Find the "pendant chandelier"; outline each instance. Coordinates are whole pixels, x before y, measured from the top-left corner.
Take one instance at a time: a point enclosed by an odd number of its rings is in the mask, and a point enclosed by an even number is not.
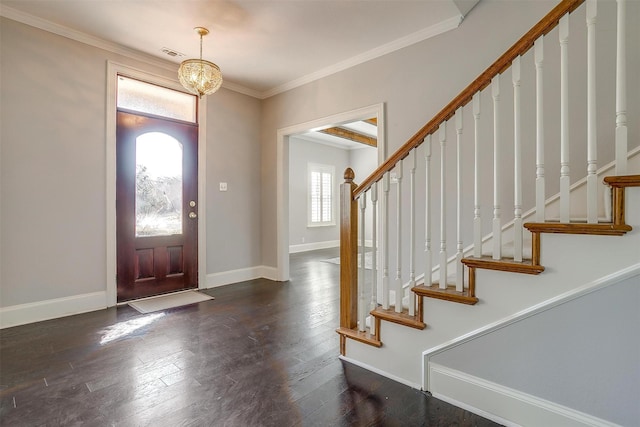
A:
[[[202,59],[202,38],[209,33],[208,29],[201,27],[195,27],[194,29],[200,36],[200,59],[189,59],[182,62],[179,68],[178,73],[180,82],[189,92],[198,95],[200,99],[204,95],[208,95],[217,91],[221,86],[223,81],[221,72],[218,66],[211,62]]]

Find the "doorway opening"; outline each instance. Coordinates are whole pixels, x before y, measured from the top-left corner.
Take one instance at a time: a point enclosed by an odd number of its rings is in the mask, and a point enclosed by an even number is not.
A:
[[[277,133],[277,263],[276,280],[283,281],[289,280],[289,256],[291,243],[290,238],[290,180],[291,144],[296,144],[295,140],[311,132],[340,128],[346,124],[375,119],[376,126],[376,167],[386,159],[385,140],[384,107],[382,103],[371,106],[280,129]],[[343,181],[343,170],[335,169],[336,189]],[[362,180],[369,174],[363,171],[361,178]],[[335,214],[337,220],[339,213],[336,208]],[[339,227],[339,221],[336,221],[337,227]]]

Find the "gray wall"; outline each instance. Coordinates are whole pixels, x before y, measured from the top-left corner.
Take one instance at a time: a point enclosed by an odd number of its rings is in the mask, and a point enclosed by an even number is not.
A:
[[[0,22],[0,104],[2,125],[0,131],[0,182],[1,216],[0,307],[102,291],[106,290],[106,194],[105,108],[106,104],[106,61],[110,60],[175,80],[177,67],[159,68],[2,18]],[[209,99],[207,125],[208,204],[205,213],[208,225],[207,246],[208,250],[207,273],[261,265],[261,221],[260,166],[261,150],[259,135],[261,104],[259,100],[223,89]],[[228,181],[228,193],[217,193],[218,181]]]
[[[289,144],[289,237],[290,245],[296,245],[339,240],[339,187],[343,182],[343,173],[347,167],[351,167],[359,177],[368,176],[377,166],[377,149],[372,147],[349,150],[309,141],[301,138],[291,137]],[[309,162],[335,166],[335,176],[334,189],[336,197],[336,226],[307,227],[307,197],[308,193],[307,166]]]
[[[254,98],[227,90],[221,90],[208,98],[207,138],[207,273],[215,273],[257,266],[261,265],[260,230],[261,225],[260,170],[261,148],[259,140],[259,127],[261,112],[261,103]],[[228,182],[228,192],[219,192],[219,182]]]
[[[551,309],[432,357],[431,361],[580,411],[622,425],[637,425],[640,415],[638,400],[640,393],[640,341],[637,331],[640,320],[640,276],[636,276]]]
[[[262,147],[262,195],[263,201],[262,242],[263,265],[276,266],[276,169],[276,131],[281,128],[379,103],[385,103],[387,150],[389,156],[551,9],[558,1],[520,1],[484,0],[472,9],[459,28],[333,75],[264,100],[261,133]],[[571,19],[570,69],[571,75],[571,177],[574,182],[586,175],[586,144],[585,127],[580,125],[586,115],[585,10],[581,7]],[[602,166],[613,159],[615,102],[613,97],[615,80],[612,43],[615,39],[615,32],[610,23],[615,13],[615,2],[600,2],[599,7],[598,54],[610,63],[597,69],[599,88],[599,122],[610,126],[599,125],[598,163]],[[512,95],[511,72],[505,72],[501,79],[502,122],[506,124],[501,135],[503,143],[501,151],[505,161],[501,170],[504,184],[502,191],[503,224],[513,218],[512,162],[507,160],[513,158]],[[535,97],[533,57],[531,51],[523,60],[522,106],[523,114],[523,178],[531,182],[535,175]],[[492,107],[490,91],[482,96],[483,111],[481,161],[486,168],[481,171],[481,194],[484,231],[490,229],[492,202]],[[551,117],[559,112],[559,53],[557,29],[545,38],[545,112]],[[547,194],[551,196],[559,191],[559,124],[548,121],[546,131]],[[639,83],[630,72],[628,82],[629,144],[632,149],[640,143],[640,124],[630,118],[640,115],[640,97],[631,95],[640,93]],[[473,211],[471,153],[464,158],[464,226],[465,242],[470,242]],[[628,69],[637,70],[640,64],[639,33],[638,26],[628,25]],[[455,130],[448,126],[447,165],[452,174],[455,169]],[[463,145],[473,144],[473,119],[467,107]],[[640,2],[628,2],[628,23],[640,21]],[[533,192],[525,186],[524,210],[534,206]],[[434,146],[434,177],[439,175],[437,140]],[[451,174],[445,191],[455,195],[455,180]],[[435,190],[432,210],[439,212],[439,191]],[[449,203],[447,217],[455,218],[455,204]],[[449,221],[448,236],[455,236],[455,222]],[[424,181],[423,168],[415,174],[418,184]],[[424,199],[418,197],[417,212],[423,211]],[[422,220],[418,221],[417,235],[424,235]],[[432,235],[439,235],[439,224],[434,224]],[[389,250],[394,251],[392,237]],[[357,182],[365,178],[356,176]]]
[[[0,303],[2,307],[105,290],[105,257],[105,148],[106,63],[107,59],[173,79],[177,66],[159,68],[2,18],[0,28],[0,104],[2,125],[0,131],[0,254]],[[392,153],[549,10],[557,1],[519,1],[483,0],[469,13],[460,28],[262,101],[222,89],[209,99],[207,151],[207,273],[259,266],[276,266],[276,129],[379,103],[385,103],[387,153]],[[571,47],[572,72],[572,119],[585,116],[583,47]],[[640,96],[628,96],[630,149],[640,144]],[[577,142],[572,149],[572,175],[583,176],[585,170],[583,135],[573,130],[572,139]],[[637,70],[640,59],[638,44],[640,26],[628,24],[629,70]],[[613,158],[611,127],[600,126],[599,164],[604,164]],[[613,50],[601,44],[615,37],[612,26],[599,25],[598,53],[612,58]],[[547,165],[557,167],[558,138],[555,128],[548,129]],[[557,69],[557,32],[548,35],[546,71]],[[613,66],[598,68],[601,91],[614,88]],[[584,39],[584,7],[573,18],[571,40]],[[557,84],[549,73],[547,107],[551,114],[557,109]],[[614,103],[610,95],[597,98],[605,115],[603,122],[612,123]],[[640,22],[640,2],[628,2],[628,22]],[[557,192],[557,174],[548,169],[548,195]],[[601,2],[598,13],[611,17],[615,2]],[[639,80],[629,74],[629,93],[640,94]],[[510,75],[503,76],[503,100],[510,100]],[[448,161],[453,166],[453,129],[449,129]],[[503,206],[512,206],[512,189],[504,188]],[[482,188],[490,191],[490,172],[484,171]],[[523,99],[530,99],[531,81],[523,85]],[[228,193],[217,192],[219,181],[229,182]],[[490,221],[490,202],[482,206],[485,221]],[[490,148],[483,148],[483,159],[490,164]],[[525,164],[525,176],[532,177],[533,164]],[[485,97],[482,111],[490,113],[490,100]],[[526,150],[531,150],[531,133],[526,133]],[[502,102],[508,123],[510,103]],[[465,129],[471,129],[471,120],[467,113]],[[509,221],[509,209],[504,209],[503,221]],[[525,192],[525,208],[533,196]],[[511,157],[511,148],[505,147],[504,157]],[[454,179],[450,179],[447,191],[453,191]],[[449,206],[448,216],[455,216],[454,206]],[[531,77],[531,59],[525,71]],[[511,141],[507,127],[503,139]],[[417,234],[424,232],[419,220]],[[472,210],[465,206],[464,212],[471,216]],[[455,235],[451,220],[449,235]],[[417,182],[424,180],[418,170]],[[525,160],[534,157],[525,151]],[[424,201],[419,197],[418,212]]]
[[[344,170],[349,164],[349,151],[344,149],[321,144],[298,138],[290,137],[289,164],[289,235],[290,245],[296,245],[339,240],[339,221],[337,216],[339,212],[339,206],[335,206],[336,224],[331,226],[313,227],[307,227],[308,209],[308,162],[334,166],[335,170],[334,181],[334,195],[339,195],[339,186],[342,182],[341,177]],[[334,200],[339,201],[339,196]]]

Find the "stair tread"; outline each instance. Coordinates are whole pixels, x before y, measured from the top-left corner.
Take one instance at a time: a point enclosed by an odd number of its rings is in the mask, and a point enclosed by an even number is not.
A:
[[[457,291],[455,285],[449,284],[445,289],[441,289],[438,283],[434,283],[429,286],[424,284],[415,286],[412,290],[415,293],[420,296],[427,297],[461,303],[470,305],[474,305],[479,301],[477,297],[473,296],[470,296],[467,288],[462,292]]]
[[[339,334],[363,343],[377,347],[382,347],[382,342],[376,338],[367,331],[360,331],[356,328],[357,329],[352,329],[341,327],[335,330]]]
[[[584,222],[573,221],[568,223],[550,222],[537,223],[537,222],[524,223],[524,227],[533,232],[547,233],[570,234],[604,235],[621,236],[632,230],[632,227],[626,224],[602,223],[597,223],[591,224]]]
[[[603,179],[605,183],[612,187],[636,187],[640,186],[640,175],[623,175],[619,176],[608,176]]]
[[[544,271],[544,267],[540,265],[534,265],[530,259],[525,259],[522,261],[516,261],[511,258],[501,258],[500,260],[496,260],[488,256],[484,256],[482,257],[468,257],[462,259],[462,263],[469,267],[519,273],[532,274],[538,274]]]
[[[412,316],[408,314],[408,310],[404,309],[401,313],[397,313],[394,308],[385,309],[380,306],[370,312],[371,315],[380,319],[403,325],[411,327],[417,329],[425,329],[427,325],[422,321],[415,315]]]

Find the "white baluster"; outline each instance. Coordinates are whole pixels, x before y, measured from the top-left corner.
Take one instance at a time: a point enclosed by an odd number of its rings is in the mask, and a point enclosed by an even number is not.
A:
[[[366,328],[366,311],[367,313],[365,302],[365,257],[366,249],[365,245],[366,225],[365,219],[366,217],[366,192],[361,195],[359,200],[360,208],[360,235],[361,239],[360,248],[360,263],[358,284],[359,294],[358,308],[359,326],[359,330],[363,332]]]
[[[403,160],[400,160],[396,165],[395,169],[397,182],[397,198],[396,221],[397,245],[396,252],[397,264],[395,284],[395,311],[398,313],[402,312],[403,287],[402,278],[402,190],[403,166]]]
[[[382,224],[383,266],[382,289],[382,305],[383,309],[389,309],[390,305],[389,267],[389,202],[390,180],[390,173],[388,172],[383,175],[382,181],[383,193],[383,210],[384,216]]]
[[[439,133],[441,152],[440,161],[441,159],[440,170],[441,174],[440,181],[441,187],[440,191],[441,201],[440,224],[440,254],[439,275],[440,273],[439,286],[440,289],[446,289],[447,285],[447,262],[446,227],[446,172],[446,122],[440,124]]]
[[[463,127],[463,115],[462,108],[459,108],[455,114],[456,138],[456,146],[457,178],[456,185],[457,189],[456,216],[457,245],[456,248],[456,289],[458,292],[462,292],[464,287],[464,265],[462,264],[463,252],[463,244],[461,224],[462,220],[462,150],[461,143]]]
[[[474,221],[473,225],[474,229],[474,257],[482,257],[482,233],[481,214],[479,194],[480,168],[479,132],[480,110],[480,92],[476,92],[473,97],[474,133]]]
[[[408,314],[412,316],[415,315],[415,293],[410,290],[415,286],[415,180],[416,158],[416,151],[415,149],[408,155],[410,178],[410,210],[409,257],[409,303]]]
[[[615,139],[616,147],[615,151],[616,161],[616,165],[615,174],[619,176],[627,174],[627,126],[626,77],[626,43],[625,38],[626,34],[626,0],[617,0],[617,13],[616,76],[616,126]]]
[[[369,310],[372,311],[377,308],[377,248],[378,244],[377,239],[377,220],[378,184],[377,182],[372,185],[371,190],[372,214],[372,275],[371,296],[371,300]],[[370,327],[370,333],[374,336],[376,332],[375,325],[376,321],[372,321]]]
[[[596,98],[596,31],[597,5],[596,0],[587,0],[586,12],[587,34],[587,146],[587,223],[598,223],[598,205],[597,200],[598,194],[597,163],[597,132],[596,123],[597,119]]]
[[[521,119],[520,96],[520,88],[521,72],[520,55],[512,63],[512,76],[514,103],[514,229],[514,261],[521,262],[523,258],[523,231],[522,208],[522,191],[521,148]]]
[[[492,80],[492,91],[494,114],[494,146],[493,185],[494,198],[493,209],[492,237],[493,245],[493,259],[497,260],[501,259],[501,249],[502,241],[500,197],[500,160],[501,156],[500,137],[500,116],[499,112],[500,90],[500,75],[496,75]]]
[[[543,37],[539,37],[534,44],[534,50],[536,74],[536,220],[539,222],[545,222],[545,177],[544,154],[544,124],[543,85],[543,64],[544,58]]]
[[[425,154],[425,230],[425,262],[424,285],[429,287],[432,283],[432,267],[431,232],[431,162],[432,136],[428,135],[424,140]]]
[[[568,49],[569,27],[569,15],[567,14],[560,19],[559,26],[559,38],[561,53],[561,88],[560,92],[561,104],[560,112],[561,118],[561,145],[560,149],[561,153],[560,186],[560,222],[564,223],[568,223],[570,219],[570,176],[569,155],[570,151],[569,142],[569,103],[568,80],[569,76],[568,71]]]

